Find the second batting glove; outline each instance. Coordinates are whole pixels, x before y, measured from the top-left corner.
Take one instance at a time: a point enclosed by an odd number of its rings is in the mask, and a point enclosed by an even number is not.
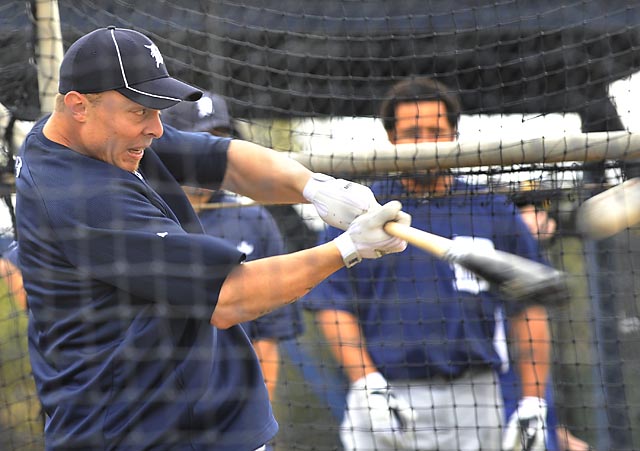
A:
[[[386,233],[383,228],[387,222],[394,221],[407,225],[411,224],[411,216],[401,211],[402,205],[397,201],[391,201],[383,206],[375,207],[368,212],[356,218],[346,231],[333,240],[340,252],[347,267],[352,267],[364,258],[374,259],[390,253],[402,252],[407,246],[407,242]]]
[[[355,429],[372,431],[376,444],[380,449],[413,449],[415,441],[415,424],[417,417],[416,412],[407,401],[396,394],[389,386],[382,374],[375,372],[369,374],[353,383],[347,396],[347,403],[345,415],[341,428],[341,434],[346,449],[350,449],[349,432]]]
[[[304,188],[303,196],[314,205],[320,217],[328,224],[339,229],[346,230],[353,220],[370,209],[379,205],[371,189],[364,185],[342,179],[337,179],[321,173],[314,173]]]
[[[545,400],[537,397],[525,397],[519,401],[518,407],[509,419],[503,438],[502,447],[503,451],[542,451],[546,450],[546,424],[547,406]]]

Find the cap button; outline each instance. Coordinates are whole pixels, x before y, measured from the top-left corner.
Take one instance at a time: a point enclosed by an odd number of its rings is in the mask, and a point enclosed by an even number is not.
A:
[[[116,26],[112,25],[111,25],[106,28],[109,30],[115,30],[116,28]]]

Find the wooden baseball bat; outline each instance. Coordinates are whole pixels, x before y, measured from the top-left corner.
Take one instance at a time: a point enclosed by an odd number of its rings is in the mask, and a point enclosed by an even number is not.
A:
[[[445,255],[452,245],[453,241],[444,237],[396,222],[387,222],[384,227],[385,231],[389,234],[402,239],[415,246],[426,251],[436,257],[441,259],[445,259]]]
[[[569,292],[566,280],[566,274],[551,267],[526,258],[498,250],[489,251],[475,249],[471,246],[457,246],[453,240],[395,222],[389,222],[384,227],[385,231],[391,235],[402,239],[413,245],[442,260],[461,265],[486,281],[506,299],[511,301],[535,303],[547,305],[557,305],[567,302],[569,298]]]
[[[631,178],[623,183],[608,189],[586,200],[578,209],[576,217],[577,229],[584,235],[593,239],[603,239],[614,235],[628,228],[640,223],[640,178]]]

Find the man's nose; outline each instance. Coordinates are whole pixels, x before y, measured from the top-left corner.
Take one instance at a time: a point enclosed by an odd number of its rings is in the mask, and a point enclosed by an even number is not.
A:
[[[155,138],[161,137],[163,133],[163,127],[162,123],[160,119],[160,111],[155,111],[149,119],[146,129],[146,133],[151,135]]]

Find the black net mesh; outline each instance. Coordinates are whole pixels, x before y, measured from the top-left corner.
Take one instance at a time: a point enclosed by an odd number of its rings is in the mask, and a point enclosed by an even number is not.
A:
[[[556,228],[536,236],[551,264],[567,273],[571,297],[566,305],[549,307],[552,336],[552,388],[557,421],[596,449],[640,450],[640,390],[636,381],[640,370],[640,309],[636,269],[640,267],[638,227],[633,223],[602,241],[585,239],[575,223],[579,206],[594,194],[638,176],[637,154],[640,146],[634,135],[633,117],[618,109],[610,87],[628,81],[640,68],[640,8],[636,1],[414,0],[326,0],[318,3],[295,0],[90,0],[58,0],[60,22],[46,25],[61,32],[63,50],[85,33],[109,25],[140,30],[158,44],[170,74],[225,98],[237,133],[247,140],[289,153],[315,170],[354,179],[367,184],[419,175],[429,168],[447,168],[469,184],[459,196],[499,195],[521,207],[532,206],[548,215]],[[279,340],[277,357],[263,357],[280,369],[277,379],[267,381],[272,390],[272,406],[281,429],[272,444],[277,451],[340,449],[339,426],[344,414],[348,369],[337,362],[325,337],[327,317],[300,309],[301,327],[294,327],[294,336]],[[14,238],[14,205],[13,156],[31,122],[43,114],[38,83],[56,83],[57,74],[37,73],[44,66],[37,35],[39,2],[3,0],[0,4],[0,122],[2,134],[2,222],[0,233],[5,250]],[[35,391],[27,350],[27,314],[20,281],[11,277],[17,270],[1,259],[5,283],[0,283],[0,448],[8,450],[43,449],[44,416]],[[458,139],[467,146],[460,152],[446,148],[429,161],[413,151],[400,155],[389,147],[378,110],[389,88],[402,79],[425,76],[441,81],[460,96],[462,113]],[[265,207],[276,222],[286,252],[312,247],[322,232],[322,222],[309,206],[270,205]],[[228,210],[242,219],[251,213],[229,200],[208,202],[203,211]],[[622,89],[619,100],[636,96],[632,87]],[[395,276],[385,274],[369,279],[372,286]],[[395,195],[380,195],[380,202],[399,198]],[[435,383],[431,377],[422,378],[425,388]],[[448,317],[428,319],[445,324]]]

